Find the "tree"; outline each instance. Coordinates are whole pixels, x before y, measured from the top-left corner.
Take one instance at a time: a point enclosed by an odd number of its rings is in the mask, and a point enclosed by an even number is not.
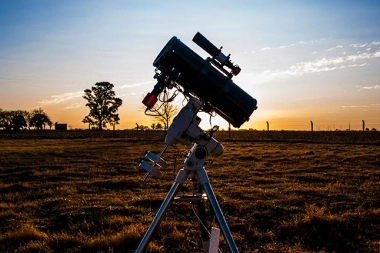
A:
[[[2,127],[6,130],[19,130],[24,127],[27,127],[27,123],[25,119],[25,117],[28,113],[27,111],[23,111],[19,110],[15,111],[4,111],[0,108],[0,127]]]
[[[26,116],[25,114],[24,116],[26,120],[28,126],[27,126],[30,131],[31,124],[30,126],[30,124],[32,116],[32,112],[27,112]]]
[[[4,128],[6,130],[11,130],[12,119],[11,115],[9,111],[5,111],[0,108],[0,126]]]
[[[23,128],[28,126],[27,121],[28,123],[27,118],[30,114],[28,111],[22,110],[18,110],[14,111],[11,111],[12,123],[12,128],[17,131]]]
[[[24,127],[27,127],[27,123],[24,116],[21,114],[16,114],[16,115],[12,117],[12,122],[13,128],[16,132],[17,131]]]
[[[152,115],[158,123],[156,125],[157,130],[162,128],[161,126],[160,128],[157,126],[162,124],[166,132],[170,124],[176,115],[178,111],[178,106],[177,106],[170,102],[163,102],[162,104],[154,106],[152,109],[153,112],[157,114],[153,115]],[[164,101],[172,101],[172,95],[165,89],[161,94],[161,100]]]
[[[96,125],[100,131],[105,127],[106,127],[108,123],[112,125],[119,124],[119,114],[117,113],[118,109],[122,104],[122,99],[115,97],[115,93],[113,90],[114,85],[108,82],[97,82],[94,86],[89,89],[84,90],[85,94],[83,98],[87,100],[86,106],[90,107],[90,112],[82,121],[83,123],[87,123],[90,125]]]
[[[43,130],[41,129],[45,128],[45,125],[52,125],[52,123],[49,116],[40,108],[39,109],[33,110],[31,113],[31,117],[29,122],[29,126],[33,127],[38,130]]]

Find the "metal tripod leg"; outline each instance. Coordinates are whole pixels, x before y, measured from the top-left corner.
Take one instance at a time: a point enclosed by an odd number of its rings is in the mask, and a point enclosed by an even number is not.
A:
[[[232,253],[238,253],[238,250],[233,239],[230,231],[215,195],[211,186],[206,170],[202,167],[189,167],[185,166],[185,168],[181,169],[178,173],[176,178],[168,193],[150,225],[143,238],[140,244],[135,252],[140,253],[145,251],[156,229],[159,225],[166,211],[170,204],[173,200],[178,191],[180,186],[185,182],[190,172],[195,172],[197,176],[199,182],[202,186],[209,200],[214,212],[216,218],[220,226],[225,239]]]
[[[156,229],[159,225],[167,209],[174,198],[179,189],[179,186],[183,184],[185,182],[188,173],[183,169],[181,169],[178,173],[174,183],[173,184],[167,194],[167,195],[164,200],[151,223],[151,224],[146,232],[137,249],[135,252],[140,253],[145,251]]]
[[[207,174],[204,168],[196,171],[199,182],[201,183],[206,193],[212,207],[215,215],[220,226],[225,239],[232,253],[238,253],[238,250],[236,245],[233,239],[230,231],[226,221],[220,207],[212,188]]]

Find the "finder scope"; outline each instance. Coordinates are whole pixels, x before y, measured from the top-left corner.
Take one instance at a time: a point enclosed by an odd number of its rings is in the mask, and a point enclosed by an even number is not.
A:
[[[197,33],[193,38],[193,42],[194,42],[208,53],[223,66],[225,65],[226,66],[231,69],[231,74],[235,75],[235,76],[239,74],[241,70],[239,66],[238,65],[234,65],[230,60],[230,55],[226,56],[221,52],[222,48],[222,47],[219,49],[215,46],[202,35],[201,33],[197,32]]]
[[[194,36],[193,41],[213,57],[204,59],[184,44],[175,36],[171,38],[158,55],[152,64],[157,68],[154,78],[158,80],[151,93],[148,93],[142,102],[149,110],[155,105],[157,98],[164,88],[169,87],[174,82],[182,86],[184,95],[187,96],[195,96],[202,100],[218,114],[230,123],[235,127],[239,128],[244,122],[248,121],[250,116],[257,107],[257,101],[232,81],[232,76],[239,74],[241,68],[230,61],[230,55],[226,56],[199,32]],[[230,68],[231,72],[227,71],[224,67]]]

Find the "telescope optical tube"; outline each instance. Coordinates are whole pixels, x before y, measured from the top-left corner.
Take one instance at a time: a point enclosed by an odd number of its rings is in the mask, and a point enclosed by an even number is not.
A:
[[[249,120],[250,115],[257,109],[257,101],[237,85],[228,77],[223,74],[218,70],[209,62],[201,57],[174,36],[169,41],[154,60],[153,64],[157,69],[161,71],[162,75],[169,75],[173,67],[182,74],[175,78],[175,82],[184,88],[184,93],[192,94],[211,105],[215,112],[238,129],[245,122]]]

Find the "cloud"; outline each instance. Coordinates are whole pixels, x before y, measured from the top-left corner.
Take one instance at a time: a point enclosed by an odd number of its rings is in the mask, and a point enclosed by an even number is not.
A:
[[[340,107],[345,108],[368,108],[371,106],[367,105],[343,105]]]
[[[125,93],[120,95],[120,97],[131,96],[138,97],[142,97],[142,95],[146,95],[147,91],[148,90],[142,90],[144,91],[135,92]]]
[[[349,45],[348,47],[356,49],[360,49],[370,51],[371,49],[375,49],[376,48],[380,45],[380,41],[374,41],[370,43],[354,43]]]
[[[380,51],[376,51],[378,52],[370,53],[366,52],[355,55],[351,55],[347,56],[346,57],[348,61],[354,61],[354,62],[358,60],[362,60],[376,58],[380,58]]]
[[[128,88],[140,86],[148,84],[151,84],[155,82],[153,81],[148,81],[144,82],[136,83],[132,84],[128,84],[120,86],[119,88],[124,89],[124,88]]]
[[[286,45],[283,45],[275,47],[264,47],[259,50],[264,51],[276,49],[283,49],[296,46],[298,45],[302,45],[316,43],[324,40],[327,38],[322,38],[320,39],[308,41],[301,41],[294,43]]]
[[[263,47],[265,48],[261,48],[260,50],[264,51],[268,50],[273,49],[275,48],[267,47]]]
[[[344,47],[341,45],[339,45],[328,49],[327,51],[331,51],[337,49],[341,49]]]
[[[297,62],[287,67],[285,66],[281,69],[269,69],[261,71],[254,71],[240,75],[246,75],[246,79],[255,80],[254,83],[265,83],[280,78],[284,78],[294,76],[302,76],[307,74],[333,71],[352,68],[363,67],[370,65],[372,59],[380,59],[380,41],[374,41],[369,43],[355,44],[350,44],[347,46],[339,45],[329,48],[324,55],[313,60]],[[265,47],[260,50],[267,50],[283,48],[302,44],[315,43],[321,40],[307,41],[308,42],[302,41],[285,46],[275,47]],[[334,54],[338,53],[341,55],[335,55],[333,56],[331,51],[336,49],[340,49]],[[316,51],[312,51],[311,56],[316,55],[314,56],[321,55]],[[378,89],[378,85],[370,88],[373,89]],[[358,52],[358,48],[363,49]],[[363,89],[370,89],[369,87],[367,88],[360,88]]]
[[[351,44],[349,45],[350,47],[359,48],[363,48],[367,46],[369,44],[367,43],[362,44],[356,43],[355,44]]]
[[[59,104],[70,100],[73,99],[81,97],[84,95],[84,91],[77,91],[79,92],[61,93],[63,94],[53,95],[49,98],[51,99],[45,99],[37,103],[43,106]],[[127,88],[140,86],[142,85],[154,83],[154,81],[150,81],[146,82],[137,83],[129,85],[124,85],[118,88]],[[147,90],[143,90],[145,91],[127,93],[120,95],[120,97],[125,96],[130,96],[128,95],[137,96],[142,94]],[[66,107],[63,109],[74,109],[78,108],[84,104],[76,103],[74,104]]]
[[[44,100],[39,102],[38,103],[42,105],[50,105],[62,103],[69,100],[83,96],[83,91],[79,91],[77,92],[65,93],[57,95],[53,95],[52,94],[51,99]]]
[[[76,109],[84,106],[84,103],[74,103],[74,104],[64,107],[63,110],[67,110]]]
[[[378,41],[374,41],[370,43],[356,43],[350,44],[347,46],[337,45],[339,46],[332,47],[326,50],[327,51],[332,51],[336,49],[346,49],[344,48],[350,49],[348,48],[355,49],[360,49],[364,50],[369,51],[373,49],[377,46],[380,45],[380,42]],[[357,51],[357,53],[360,53],[362,51]]]
[[[380,107],[380,104],[370,104],[368,105],[343,105],[340,107],[345,108],[376,108]]]
[[[357,91],[364,90],[375,90],[380,89],[380,85],[375,85],[371,86],[355,86],[358,88],[360,89]]]
[[[307,74],[339,70],[343,69],[359,67],[363,67],[369,65],[369,60],[374,59],[380,58],[380,51],[369,53],[371,52],[365,52],[358,54],[345,55],[337,57],[325,57],[310,61],[299,62],[283,70],[267,70],[260,72],[256,72],[244,73],[257,83],[264,83],[269,82],[277,78],[282,78],[292,76],[302,76]],[[365,87],[366,88],[361,87],[361,89],[380,89],[379,85],[375,85],[377,86]]]
[[[369,53],[367,52],[363,53],[354,55],[350,55],[339,57],[334,57],[330,58],[326,57],[318,59],[313,61],[296,63],[296,64],[291,66],[286,70],[278,73],[278,74],[285,75],[301,76],[310,73],[314,73],[330,71],[340,69],[358,67],[362,67],[368,65],[366,62],[362,63],[356,63],[357,61],[370,60],[368,59],[380,58],[380,51],[378,52]]]

